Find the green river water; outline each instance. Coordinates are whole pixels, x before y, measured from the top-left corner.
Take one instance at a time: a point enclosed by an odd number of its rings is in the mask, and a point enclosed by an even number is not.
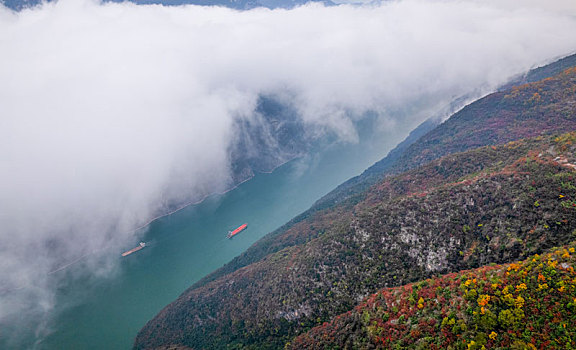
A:
[[[51,325],[52,333],[38,343],[36,349],[129,349],[139,329],[165,306],[179,296],[183,291],[205,275],[213,271],[244,251],[257,240],[308,208],[319,198],[347,179],[357,174],[384,156],[387,151],[401,139],[390,139],[335,146],[318,154],[294,160],[285,164],[269,174],[259,174],[226,194],[211,196],[200,204],[191,206],[154,222],[147,229],[143,240],[152,243],[148,247],[125,258],[120,258],[120,271],[111,278],[103,278],[84,283],[71,283],[59,297],[62,305],[73,300],[78,300],[75,306],[65,306]],[[226,233],[244,223],[248,223],[248,229],[232,239],[226,239]]]

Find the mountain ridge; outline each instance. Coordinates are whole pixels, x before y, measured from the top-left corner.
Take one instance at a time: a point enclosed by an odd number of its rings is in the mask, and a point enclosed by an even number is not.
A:
[[[407,149],[402,156],[410,160],[395,162],[393,168],[398,175],[388,176],[365,196],[358,196],[345,205],[313,212],[294,221],[287,229],[267,236],[246,254],[224,268],[225,274],[213,274],[191,287],[143,328],[136,339],[135,348],[157,348],[166,344],[207,348],[237,347],[244,348],[279,348],[294,336],[351,308],[367,294],[382,287],[416,281],[432,273],[475,267],[488,262],[506,262],[555,245],[568,243],[572,230],[573,212],[566,213],[552,204],[550,185],[560,186],[558,178],[547,179],[546,172],[561,174],[574,170],[550,160],[550,153],[542,162],[538,155],[546,150],[535,151],[538,145],[553,146],[555,138],[537,136],[575,130],[574,100],[576,69],[570,69],[552,78],[492,94],[466,107]],[[502,232],[494,239],[501,244],[493,247],[482,233],[488,226],[486,217]],[[526,235],[542,234],[542,228],[532,226],[543,220],[558,233],[535,241]],[[386,242],[373,238],[385,236],[400,231],[384,253],[377,253]],[[437,223],[433,229],[417,218],[434,212]],[[527,196],[535,182],[547,191],[534,190],[548,200]],[[408,214],[409,231],[404,231],[393,222]],[[548,224],[549,215],[561,217],[558,227]],[[437,248],[428,251],[418,240],[422,238]],[[413,254],[406,256],[393,244],[399,244]],[[457,222],[447,221],[446,211],[454,213]],[[528,230],[520,218],[535,221]],[[439,242],[429,232],[443,232]],[[447,239],[445,235],[457,233],[458,239]],[[382,260],[381,255],[395,262],[375,263]],[[510,192],[502,202],[503,187]],[[375,229],[387,222],[385,231]],[[533,137],[519,142],[507,142],[527,137]],[[502,146],[484,146],[482,141],[486,144],[506,144]],[[448,180],[455,185],[441,187]],[[428,232],[420,238],[416,232]],[[539,208],[540,214],[534,214],[534,207]],[[517,215],[508,215],[517,208]],[[523,177],[534,177],[531,182]]]
[[[456,150],[439,150],[437,138],[445,130],[451,134],[453,130],[452,123],[454,119],[468,119],[472,117],[468,114],[470,109],[466,107],[454,114],[451,122],[446,121],[440,125],[433,119],[426,121],[414,130],[417,137],[409,137],[395,148],[386,157],[369,168],[360,175],[347,181],[317,201],[310,209],[299,215],[278,229],[267,235],[257,242],[246,251],[225,265],[194,284],[192,288],[199,286],[258,260],[269,254],[289,246],[301,243],[313,236],[309,234],[297,235],[293,231],[306,231],[293,225],[305,226],[308,218],[312,216],[318,220],[322,221],[321,217],[326,207],[331,207],[339,205],[349,208],[362,199],[364,192],[377,181],[387,176],[416,167],[451,152],[462,151],[478,146],[506,142],[520,138],[526,134],[520,135],[509,129],[500,134],[500,138],[493,141],[487,139],[484,144],[469,144],[463,137]],[[538,69],[548,72],[556,72],[558,63],[564,68],[566,61],[576,63],[576,54]],[[500,92],[496,92],[474,102],[487,101],[498,104],[494,100],[505,95]],[[562,126],[547,125],[548,132],[562,132]],[[413,144],[416,140],[422,140],[429,149]],[[545,130],[539,130],[534,127],[532,135]],[[508,120],[508,124],[512,124],[517,121],[512,118]],[[470,134],[478,133],[474,130],[469,130]],[[497,116],[490,119],[498,121]],[[285,239],[281,236],[287,236],[291,239]],[[290,230],[287,235],[283,234]]]

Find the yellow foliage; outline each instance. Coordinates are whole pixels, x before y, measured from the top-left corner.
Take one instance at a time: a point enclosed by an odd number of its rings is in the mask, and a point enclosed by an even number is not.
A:
[[[508,271],[512,270],[517,271],[521,268],[521,265],[518,263],[513,263],[508,267]]]
[[[424,300],[421,296],[418,301],[418,303],[417,307],[420,309],[422,309],[424,306]]]
[[[490,296],[488,295],[480,295],[480,296],[477,300],[479,306],[483,307],[487,305],[490,300]]]
[[[527,287],[525,283],[522,283],[516,286],[516,291],[519,292],[523,290],[526,290],[527,288]]]

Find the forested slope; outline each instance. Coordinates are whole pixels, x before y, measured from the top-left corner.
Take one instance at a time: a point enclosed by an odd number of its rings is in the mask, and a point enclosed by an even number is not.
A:
[[[367,192],[352,196],[345,203],[314,211],[301,217],[283,230],[266,238],[222,270],[189,289],[145,326],[136,339],[135,348],[158,348],[169,344],[197,348],[280,348],[295,336],[352,308],[367,295],[381,288],[400,285],[438,274],[476,267],[493,262],[506,263],[572,241],[576,223],[574,172],[574,134],[565,134],[561,137],[533,137],[576,130],[576,69],[570,69],[554,77],[490,95],[470,105],[410,146],[390,169],[389,175]],[[527,137],[531,138],[509,143]]]
[[[392,349],[403,348],[426,349],[572,349],[576,347],[576,274],[574,267],[576,262],[575,243],[540,255],[534,255],[523,261],[504,265],[492,265],[469,271],[449,274],[400,287],[385,289],[368,297],[353,310],[337,317],[332,321],[316,328],[297,338],[288,345],[287,349]]]
[[[554,138],[542,138],[515,142],[499,147],[487,147],[447,157],[401,175],[386,179],[372,194],[369,200],[358,205],[353,216],[341,216],[316,238],[303,245],[285,249],[200,288],[189,290],[160,314],[141,332],[152,343],[138,343],[145,348],[169,343],[204,348],[225,348],[229,343],[256,348],[279,348],[296,334],[350,309],[365,296],[380,288],[413,282],[434,274],[471,268],[494,262],[509,262],[550,247],[571,242],[576,225],[576,188],[573,184],[576,174],[572,165],[576,159],[572,145],[576,142],[576,133]]]
[[[574,95],[576,90],[575,73],[573,68],[542,81],[523,85],[489,95],[469,105],[435,128],[433,121],[424,123],[419,131],[415,131],[414,136],[422,136],[418,139],[410,138],[387,156],[359,176],[346,182],[317,202],[313,207],[262,239],[222,268],[209,275],[193,286],[198,287],[259,260],[268,255],[290,246],[301,244],[317,234],[315,229],[319,222],[325,222],[335,215],[341,215],[347,211],[355,204],[364,199],[369,188],[384,177],[414,168],[445,155],[468,150],[482,146],[500,144],[526,137],[565,132],[576,128],[576,103]],[[564,59],[540,69],[546,72],[555,72],[559,66],[564,67],[573,61]],[[539,99],[533,98],[536,93]]]

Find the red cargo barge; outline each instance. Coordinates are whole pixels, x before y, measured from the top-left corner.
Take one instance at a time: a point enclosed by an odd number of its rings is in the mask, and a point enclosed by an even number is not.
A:
[[[121,254],[122,256],[123,257],[124,257],[138,251],[142,249],[146,246],[146,243],[144,242],[140,242],[138,247],[137,245],[137,247],[125,252]]]
[[[234,230],[229,232],[227,236],[227,238],[231,238],[242,231],[247,228],[247,224],[243,224]]]

